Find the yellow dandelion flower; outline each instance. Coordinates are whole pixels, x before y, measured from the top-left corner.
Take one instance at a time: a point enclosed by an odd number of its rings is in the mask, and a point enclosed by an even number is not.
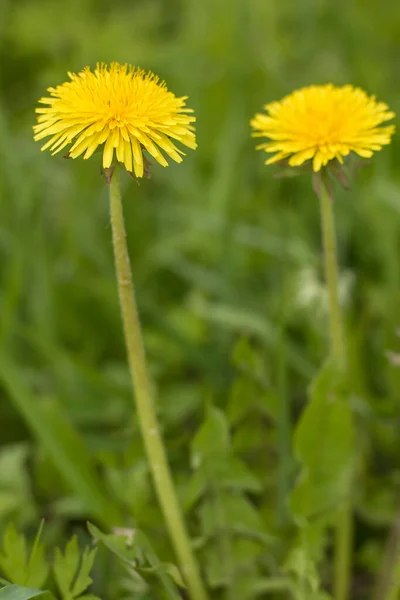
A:
[[[38,124],[34,126],[34,140],[50,137],[41,150],[49,148],[53,155],[72,143],[67,153],[72,159],[82,155],[86,160],[101,146],[103,150],[102,166],[108,169],[114,162],[114,150],[117,162],[124,164],[127,170],[134,173],[136,177],[142,177],[144,172],[143,149],[147,151],[160,165],[167,166],[167,161],[162,151],[177,162],[181,162],[183,153],[172,140],[194,149],[196,145],[193,123],[196,117],[190,115],[193,111],[185,106],[186,97],[176,97],[153,73],[113,62],[111,66],[99,63],[93,73],[88,66],[78,74],[68,73],[70,80],[54,88],[48,88],[49,96],[38,101],[47,107],[36,109]]]
[[[338,87],[331,84],[317,86],[311,86],[295,91],[278,102],[265,105],[266,114],[256,114],[251,123],[253,130],[253,137],[266,137],[273,141],[261,143],[257,148],[276,154],[267,160],[266,165],[288,159],[288,164],[293,167],[301,165],[308,160],[312,160],[313,171],[317,172],[331,160],[336,159],[341,163],[351,151],[365,158],[371,157],[375,151],[381,150],[382,146],[390,143],[390,139],[395,129],[393,125],[380,127],[381,124],[395,117],[394,113],[389,110],[386,104],[376,101],[375,97],[370,97],[362,90],[349,85]]]

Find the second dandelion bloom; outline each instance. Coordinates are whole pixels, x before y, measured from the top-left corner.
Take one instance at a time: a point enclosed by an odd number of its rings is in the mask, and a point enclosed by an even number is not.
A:
[[[98,149],[103,150],[102,166],[107,169],[116,161],[124,164],[126,169],[141,178],[144,173],[144,149],[159,163],[167,167],[166,155],[177,162],[181,162],[184,153],[175,142],[190,148],[196,149],[193,111],[185,105],[186,97],[176,97],[154,74],[113,62],[111,65],[98,64],[93,73],[89,67],[77,74],[69,73],[70,81],[48,89],[50,96],[38,101],[46,107],[36,109],[39,123],[34,127],[35,141],[50,137],[41,150],[49,149],[54,155],[68,146],[68,157],[75,158],[82,156],[86,160]]]
[[[279,101],[265,105],[265,113],[256,114],[251,122],[254,137],[264,137],[270,139],[256,147],[274,155],[266,160],[266,165],[285,160],[291,167],[299,166],[310,160],[315,173],[331,161],[337,159],[341,164],[346,156],[353,152],[364,158],[370,158],[375,151],[381,150],[383,146],[389,144],[395,129],[394,125],[381,126],[382,124],[394,118],[395,114],[384,103],[376,101],[375,97],[367,95],[363,90],[349,85],[338,87],[331,84],[317,86],[313,85],[296,91]]]

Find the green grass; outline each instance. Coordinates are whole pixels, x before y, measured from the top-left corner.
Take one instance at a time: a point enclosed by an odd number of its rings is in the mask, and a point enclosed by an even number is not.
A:
[[[96,157],[87,162],[48,156],[32,139],[35,106],[47,87],[65,80],[65,73],[99,61],[129,62],[157,72],[177,95],[188,95],[197,117],[198,151],[189,151],[182,165],[154,166],[151,179],[138,186],[127,177],[122,178],[130,255],[157,405],[175,478],[201,562],[216,599],[283,598],[279,590],[298,584],[288,554],[297,543],[296,530],[283,501],[298,472],[288,439],[305,404],[310,381],[326,359],[328,341],[323,286],[319,207],[308,177],[277,180],[250,138],[249,118],[265,104],[303,85],[326,82],[358,84],[400,113],[399,52],[400,6],[390,0],[355,2],[338,4],[320,1],[206,0],[68,1],[68,6],[51,0],[0,1],[0,450],[0,534],[10,520],[31,536],[44,515],[47,541],[63,546],[71,531],[84,536],[86,518],[102,526],[120,518],[126,527],[140,525],[163,561],[174,561],[151,485],[137,424],[132,417],[131,393],[114,275],[107,191]],[[382,563],[383,544],[396,515],[399,491],[399,408],[400,370],[387,359],[387,351],[400,352],[400,184],[400,142],[397,137],[362,170],[350,193],[337,188],[335,204],[351,384],[349,399],[357,419],[357,473],[353,600],[372,598],[373,583]],[[191,441],[203,422],[209,403],[225,412],[235,456],[261,485],[239,484],[241,508],[231,507],[218,485],[205,503],[191,503],[196,469],[189,459]],[[220,502],[230,522],[245,514],[246,527],[263,538],[259,545],[245,541],[239,549],[229,536],[214,544],[208,515]],[[123,597],[124,574],[99,553],[94,592],[103,598]],[[318,567],[323,589],[331,589],[330,540]],[[240,359],[231,357],[242,337],[249,340]],[[44,436],[42,410],[55,426]],[[222,572],[215,573],[222,554],[230,558]],[[234,580],[240,564],[249,579]],[[25,460],[15,460],[15,452],[24,451]],[[56,424],[70,433],[58,435]],[[217,475],[207,471],[208,485]]]

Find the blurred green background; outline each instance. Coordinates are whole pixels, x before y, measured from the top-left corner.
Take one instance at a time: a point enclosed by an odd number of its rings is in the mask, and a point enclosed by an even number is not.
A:
[[[276,168],[263,166],[264,155],[255,152],[248,121],[264,104],[310,83],[356,84],[378,97],[400,115],[400,4],[392,1],[254,0],[68,0],[0,0],[0,531],[10,519],[29,531],[45,516],[55,541],[91,514],[72,485],[54,468],[47,448],[32,435],[33,406],[41,406],[51,418],[73,423],[80,432],[112,496],[127,506],[134,502],[139,523],[146,529],[160,532],[161,518],[154,503],[137,427],[132,418],[131,395],[114,276],[106,186],[97,159],[69,161],[43,153],[31,137],[35,106],[48,87],[64,82],[67,73],[101,61],[128,62],[156,72],[176,95],[187,95],[197,117],[198,148],[179,165],[154,166],[151,179],[138,185],[123,176],[123,190],[131,260],[159,411],[176,480],[184,488],[189,469],[188,448],[209,400],[226,409],[236,369],[230,355],[243,337],[262,362],[264,417],[254,416],[249,433],[234,440],[235,448],[263,478],[269,500],[263,509],[266,524],[277,532],[276,500],[279,496],[276,425],[288,409],[292,425],[303,406],[309,381],[327,353],[326,300],[322,274],[319,208],[308,177],[276,179]],[[400,144],[397,137],[361,171],[351,191],[336,190],[341,283],[353,392],[352,400],[359,423],[359,482],[356,498],[356,564],[361,574],[375,571],[388,526],[393,522],[400,486],[400,371],[386,353],[400,351],[399,320]],[[286,450],[287,470],[294,473],[286,430],[280,440]],[[242,409],[251,412],[255,399],[242,397]],[[354,597],[364,597],[362,575]]]

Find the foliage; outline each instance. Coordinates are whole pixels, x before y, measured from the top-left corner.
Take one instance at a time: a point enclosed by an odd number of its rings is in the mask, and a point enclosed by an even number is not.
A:
[[[341,273],[340,292],[345,318],[349,373],[344,383],[336,376],[334,365],[327,365],[327,297],[323,281],[318,205],[308,177],[275,178],[278,169],[265,167],[250,138],[249,118],[266,103],[304,85],[327,82],[358,84],[400,113],[398,86],[398,39],[400,6],[393,1],[344,3],[243,0],[125,0],[107,1],[1,0],[0,5],[0,514],[2,600],[23,600],[40,596],[75,599],[95,594],[104,599],[185,597],[151,481],[132,403],[114,276],[106,188],[95,161],[67,161],[40,153],[32,139],[33,109],[48,86],[65,80],[65,73],[102,61],[130,62],[159,73],[177,95],[188,95],[197,117],[198,150],[165,170],[154,164],[151,179],[138,186],[126,176],[123,181],[129,248],[157,406],[172,469],[191,537],[213,600],[330,598],[332,575],[332,510],[341,503],[343,484],[351,469],[358,481],[352,497],[356,514],[352,600],[371,599],[374,579],[381,570],[385,541],[397,513],[400,487],[398,338],[400,290],[398,137],[352,180],[350,192],[334,184]],[[141,531],[133,546],[113,528]],[[98,548],[96,556],[86,526],[88,519]],[[46,520],[40,539],[35,537],[42,516]],[[339,401],[324,405],[332,389]]]

